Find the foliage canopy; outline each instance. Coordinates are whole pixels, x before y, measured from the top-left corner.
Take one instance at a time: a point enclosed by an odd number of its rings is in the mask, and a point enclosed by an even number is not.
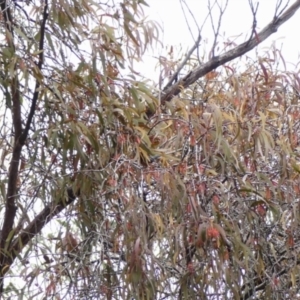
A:
[[[30,1],[1,1],[0,54],[1,120],[0,136],[1,154],[1,214],[3,218],[0,245],[0,295],[7,298],[18,296],[28,299],[105,299],[254,299],[288,299],[299,296],[299,240],[300,190],[299,105],[300,79],[298,73],[279,69],[285,62],[279,50],[274,47],[254,60],[244,56],[243,64],[233,60],[249,51],[268,37],[293,15],[300,6],[300,0],[289,6],[277,1],[275,17],[262,31],[258,31],[255,22],[257,7],[249,0],[254,22],[250,38],[240,46],[231,45],[218,55],[214,54],[220,28],[216,32],[211,57],[202,66],[192,52],[201,45],[201,34],[181,64],[175,62],[172,46],[167,57],[157,60],[162,70],[160,83],[154,83],[135,67],[145,53],[159,44],[160,25],[145,17],[146,2],[142,0],[107,1],[34,0]],[[226,8],[220,4],[220,21]]]

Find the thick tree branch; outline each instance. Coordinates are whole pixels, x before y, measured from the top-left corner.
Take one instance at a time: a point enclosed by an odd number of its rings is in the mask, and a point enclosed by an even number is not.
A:
[[[13,241],[10,246],[9,251],[10,255],[7,259],[6,263],[6,267],[2,271],[2,277],[9,269],[9,268],[15,259],[27,245],[36,235],[40,233],[44,226],[48,223],[57,215],[64,209],[72,203],[73,203],[76,198],[79,194],[79,191],[76,196],[72,188],[67,188],[68,199],[61,198],[58,202],[56,201],[49,205],[44,208],[26,228],[22,231],[20,233]]]
[[[181,91],[189,86],[195,82],[200,78],[206,74],[229,61],[230,61],[248,52],[265,40],[272,34],[276,32],[281,25],[291,18],[300,7],[300,0],[298,0],[292,5],[284,12],[279,16],[275,16],[271,23],[268,24],[263,30],[246,42],[243,43],[231,50],[221,55],[214,57],[206,63],[194,69],[187,75],[178,82],[171,86],[164,89],[161,102],[163,104],[166,102],[171,100],[173,96],[178,95]]]
[[[18,170],[19,163],[21,152],[21,146],[18,141],[20,136],[22,132],[21,117],[21,107],[20,100],[19,85],[17,77],[13,77],[11,80],[10,85],[12,97],[12,118],[14,134],[15,138],[13,151],[8,176],[7,197],[6,195],[5,209],[4,220],[1,233],[1,238],[0,245],[1,249],[5,248],[6,240],[13,226],[14,219],[16,212],[15,202],[14,200],[16,193]],[[7,45],[14,54],[15,51],[15,47],[13,38],[14,34],[12,24],[13,22],[9,6],[7,5],[7,1],[1,1],[0,4],[1,8],[1,12],[4,20],[6,32],[6,37]],[[2,265],[4,262],[4,257],[0,251],[0,264]]]
[[[12,105],[12,118],[14,129],[14,146],[8,174],[7,195],[6,195],[4,219],[0,239],[0,296],[3,291],[3,275],[8,271],[11,258],[6,254],[13,236],[11,235],[16,214],[17,209],[15,203],[17,192],[17,184],[19,173],[19,165],[22,148],[25,143],[32,122],[39,93],[40,82],[36,78],[36,85],[29,114],[26,123],[25,129],[22,131],[21,104],[18,78],[16,73],[12,75],[11,83]],[[0,2],[1,10],[5,24],[6,32],[6,37],[7,43],[14,55],[15,52],[13,22],[9,6],[8,6],[7,1],[4,0]],[[45,26],[48,15],[48,0],[45,0],[43,16],[40,31],[39,52],[39,60],[37,66],[40,71],[42,69]]]
[[[28,134],[32,121],[35,112],[36,104],[38,99],[39,93],[40,83],[38,79],[36,79],[36,83],[35,90],[34,92],[30,110],[24,130],[20,138],[20,143],[23,144],[27,138]],[[40,31],[39,52],[39,59],[37,65],[38,69],[41,71],[43,65],[44,57],[44,42],[46,23],[48,16],[48,0],[45,0],[44,7],[43,16]]]
[[[16,213],[15,198],[17,187],[18,170],[22,147],[19,143],[19,138],[22,132],[21,113],[21,108],[19,88],[19,83],[16,75],[11,78],[10,86],[12,98],[12,119],[14,135],[15,136],[12,157],[8,174],[8,178],[7,193],[6,197],[4,219],[0,239],[0,298],[3,291],[3,275],[6,268],[7,255],[6,242],[10,232],[12,231],[14,221]],[[7,46],[14,55],[15,52],[13,22],[10,9],[6,0],[0,2],[1,11],[5,26]]]
[[[15,139],[13,152],[8,177],[8,184],[6,202],[6,206],[1,238],[1,249],[7,247],[7,238],[12,229],[16,213],[15,200],[17,192],[17,184],[18,170],[22,147],[25,143],[34,114],[37,100],[38,99],[40,82],[36,79],[36,85],[29,113],[24,131],[22,131],[21,122],[21,105],[20,100],[19,85],[17,77],[12,79],[11,89],[13,102],[12,111],[12,115],[14,127]],[[40,71],[42,69],[45,25],[48,15],[47,11],[48,7],[47,0],[45,0],[44,10],[40,33],[41,35],[39,45],[39,60],[37,65]],[[1,5],[2,13],[5,17],[5,21],[7,25],[7,30],[11,30],[9,35],[13,36],[13,29],[10,25],[12,22],[9,7],[6,6],[6,2],[2,0]],[[10,42],[13,46],[13,41]]]

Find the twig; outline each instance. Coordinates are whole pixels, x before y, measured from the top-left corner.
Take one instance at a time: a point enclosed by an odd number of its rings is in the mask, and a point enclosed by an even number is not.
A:
[[[284,10],[285,10],[288,5],[290,1],[291,0],[288,0],[286,4],[284,6],[280,11],[279,13],[278,11],[282,3],[282,0],[280,0],[278,1],[277,2],[274,15],[274,19],[278,18],[276,17],[280,15],[281,15]]]
[[[259,1],[257,4],[255,9],[252,1],[253,0],[249,0],[249,3],[250,7],[253,17],[253,21],[251,34],[249,39],[248,42],[250,42],[254,35],[257,36],[256,28],[257,24],[257,21],[256,16],[258,9],[259,5]]]
[[[228,5],[228,0],[226,0],[226,2],[224,8],[221,7],[217,1],[216,2],[217,6],[218,5],[220,13],[218,21],[217,29],[215,28],[212,13],[212,8],[210,4],[210,0],[208,3],[209,3],[209,14],[211,21],[212,28],[214,33],[214,40],[210,53],[211,53],[211,57],[214,57],[215,55],[215,50],[217,43],[218,36],[220,31],[222,20],[222,18],[226,9]],[[214,3],[213,7],[215,5]]]
[[[194,35],[192,29],[190,28],[189,21],[184,9],[183,4],[185,5],[187,10],[192,18],[198,30],[198,35],[200,35],[202,31],[204,25],[208,17],[208,14],[204,20],[203,25],[202,23],[201,29],[199,26],[194,14],[186,2],[186,0],[180,0],[180,4],[183,12],[186,23],[188,27],[190,33],[193,38],[194,42],[195,40]],[[199,52],[199,47],[197,47],[196,52],[197,58],[200,65],[201,63]]]
[[[183,60],[178,67],[176,71],[171,77],[169,81],[164,88],[163,91],[167,90],[168,88],[172,86],[173,82],[178,76],[180,72],[184,67],[186,64],[186,63],[190,58],[195,49],[198,47],[201,40],[201,34],[199,33],[198,37],[193,46],[188,52]]]

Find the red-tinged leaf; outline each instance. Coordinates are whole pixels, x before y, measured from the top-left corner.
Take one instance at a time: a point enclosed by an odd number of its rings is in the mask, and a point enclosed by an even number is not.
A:
[[[287,243],[288,247],[293,248],[295,246],[295,242],[293,237],[292,234],[289,234],[287,239]]]
[[[212,198],[212,201],[213,203],[216,207],[219,206],[220,202],[220,199],[218,195],[214,195]]]
[[[265,83],[268,84],[269,78],[268,73],[265,67],[262,62],[260,62],[260,66],[264,74],[265,79]]]
[[[178,168],[178,172],[181,174],[185,174],[187,170],[187,166],[186,162],[183,162],[179,164]]]
[[[199,224],[197,234],[196,246],[199,247],[203,247],[205,245],[207,238],[207,224]]]
[[[218,239],[220,237],[220,233],[219,232],[215,227],[211,227],[207,228],[207,233],[206,235],[208,239]]]
[[[193,263],[191,262],[189,262],[188,266],[187,264],[188,273],[190,274],[194,274],[195,273],[195,269]]]
[[[256,210],[257,214],[263,218],[265,217],[267,212],[267,208],[265,204],[259,204],[256,206]]]
[[[271,191],[269,187],[266,187],[265,195],[265,199],[269,201],[270,200],[271,200],[272,195]]]
[[[191,203],[188,203],[186,206],[186,211],[187,213],[191,213],[192,211],[192,207]]]
[[[196,145],[196,140],[194,135],[191,135],[190,140],[190,144],[192,147]]]
[[[300,195],[300,188],[299,184],[295,184],[294,187],[294,192],[296,195]]]
[[[72,233],[68,231],[65,235],[63,239],[62,240],[61,245],[63,250],[67,251],[69,253],[77,249],[78,245],[78,241],[77,240]]]

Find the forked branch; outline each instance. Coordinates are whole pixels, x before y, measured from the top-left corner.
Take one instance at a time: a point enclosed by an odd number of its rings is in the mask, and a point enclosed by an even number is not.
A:
[[[299,8],[300,6],[300,0],[298,0],[287,9],[279,15],[275,16],[271,22],[263,29],[256,35],[249,40],[228,51],[223,54],[214,57],[204,64],[195,68],[188,74],[180,80],[171,86],[164,89],[162,96],[161,103],[163,104],[166,102],[171,100],[174,96],[178,95],[181,91],[197,81],[198,79],[220,66],[236,58],[241,56],[254,48],[268,38],[269,36],[277,31],[279,27],[292,17]]]

